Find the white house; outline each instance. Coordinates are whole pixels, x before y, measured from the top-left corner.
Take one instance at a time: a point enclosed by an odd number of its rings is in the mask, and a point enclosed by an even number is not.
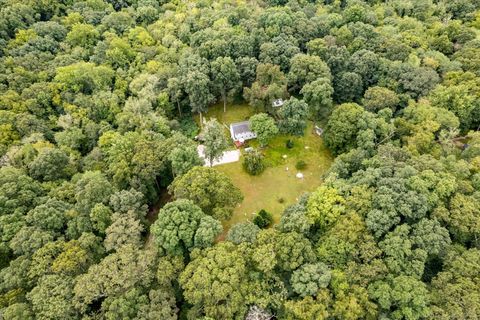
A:
[[[256,138],[258,136],[250,129],[250,125],[249,121],[245,121],[241,122],[235,123],[230,124],[230,132],[232,140],[236,142],[240,142],[242,143],[248,140]]]

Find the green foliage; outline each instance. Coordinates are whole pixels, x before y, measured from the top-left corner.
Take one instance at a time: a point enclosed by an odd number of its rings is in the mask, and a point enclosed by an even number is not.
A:
[[[241,250],[236,248],[231,242],[225,242],[197,253],[185,269],[180,275],[179,282],[184,291],[184,296],[186,300],[194,306],[202,307],[197,311],[201,314],[194,315],[197,317],[202,314],[208,317],[217,318],[221,318],[235,316],[242,317],[245,313],[247,308],[244,304],[244,298],[245,286],[247,279],[247,268],[245,258]],[[215,290],[210,290],[211,286],[215,286]],[[224,302],[219,305],[218,301]]]
[[[303,170],[307,167],[307,163],[305,161],[301,160],[300,160],[295,164],[295,168],[298,170]]]
[[[74,294],[73,302],[77,310],[85,310],[89,304],[101,297],[110,296],[114,296],[133,288],[136,286],[142,286],[150,284],[154,276],[152,268],[155,260],[155,255],[151,252],[145,251],[129,245],[125,245],[116,252],[109,255],[98,264],[94,265],[84,274],[78,277],[73,290]]]
[[[379,281],[372,284],[369,288],[369,295],[378,302],[380,307],[386,314],[394,319],[401,319],[405,318],[416,319],[421,319],[430,316],[431,312],[430,308],[428,306],[429,300],[428,291],[424,283],[409,276],[400,276],[384,281]]]
[[[228,177],[212,168],[204,167],[195,167],[184,175],[175,179],[171,186],[171,190],[177,199],[190,199],[203,210],[206,214],[211,215],[215,218],[221,220],[225,220],[230,218],[234,207],[242,201],[243,197],[239,189],[232,184]]]
[[[326,230],[333,225],[336,221],[345,211],[345,199],[340,195],[336,189],[326,186],[322,186],[310,195],[307,206],[307,217],[311,224],[317,224],[322,230]]]
[[[334,91],[329,78],[320,78],[316,80],[311,82],[304,85],[300,92],[303,96],[304,101],[308,104],[311,115],[312,113],[316,118],[323,111],[328,110],[332,107],[333,103],[332,99],[332,95]]]
[[[306,214],[306,203],[308,199],[308,194],[303,194],[298,203],[290,206],[286,208],[281,217],[278,227],[282,232],[286,232],[295,231],[299,233],[305,233],[309,231],[310,225],[307,219]]]
[[[457,317],[468,317],[478,315],[478,308],[479,296],[474,288],[478,288],[478,277],[474,276],[478,273],[480,255],[478,249],[473,249],[465,250],[458,247],[451,249],[445,260],[445,265],[443,269],[432,281],[432,289],[433,315],[440,319],[445,319]]]
[[[390,117],[390,113],[386,119],[366,111],[360,106],[354,103],[346,103],[338,106],[334,109],[329,119],[323,136],[327,145],[336,155],[350,150],[357,147],[370,151],[375,148],[375,144],[379,141],[383,142],[389,139],[394,130],[392,124],[385,121]]]
[[[240,77],[235,64],[233,60],[229,57],[220,57],[212,62],[211,67],[211,71],[214,85],[220,93],[222,97],[224,105],[224,111],[226,111],[227,93],[234,93],[236,88],[238,88],[239,84]]]
[[[246,152],[244,155],[244,159],[242,165],[244,169],[248,174],[253,175],[260,175],[265,169],[264,157],[262,153],[257,150],[251,150],[253,151]]]
[[[95,91],[105,90],[111,87],[114,74],[113,70],[105,66],[96,66],[92,63],[80,62],[69,66],[67,66],[58,68],[55,80],[61,87],[74,93],[78,93],[91,94]]]
[[[70,209],[70,205],[62,201],[59,201],[55,199],[48,199],[45,203],[40,205],[29,211],[25,217],[26,222],[30,225],[34,226],[47,231],[58,232],[62,231],[66,222],[66,212]]]
[[[270,117],[264,113],[260,113],[255,115],[250,118],[250,124],[251,130],[257,134],[257,138],[261,145],[262,146],[266,146],[271,139],[277,134],[279,130],[275,123],[274,119]]]
[[[168,204],[159,211],[159,217],[151,227],[151,231],[154,237],[156,244],[166,250],[169,254],[180,255],[197,248],[203,248],[211,246],[216,237],[222,231],[222,227],[219,221],[205,215],[199,207],[189,200],[181,199]]]
[[[253,223],[257,226],[262,229],[264,229],[268,227],[272,224],[273,220],[273,218],[272,214],[262,209],[256,214],[253,220]]]
[[[188,118],[184,118],[180,119],[180,130],[185,136],[189,138],[193,138],[197,135],[198,131],[198,127],[193,118],[189,117]]]
[[[291,280],[292,286],[295,292],[302,297],[309,296],[315,296],[319,289],[327,287],[329,283],[331,278],[331,274],[329,268],[325,264],[321,263],[317,263],[315,264],[306,264],[300,267],[300,268],[293,272]]]
[[[214,161],[219,160],[222,156],[224,151],[228,148],[229,144],[227,139],[224,133],[224,129],[222,125],[215,119],[211,119],[205,124],[203,134],[204,144],[203,142],[205,158],[206,158],[211,167]]]
[[[305,129],[307,125],[308,113],[308,106],[303,100],[299,100],[293,97],[284,103],[284,105],[280,107],[277,113],[280,118],[278,125],[280,131],[287,134],[301,136],[304,134]]]
[[[304,54],[297,54],[291,59],[290,66],[290,70],[288,76],[288,81],[289,85],[295,88],[302,88],[306,84],[310,83],[318,79],[323,78],[328,79],[331,77],[329,68],[325,62],[323,62],[321,58],[317,56],[312,56]]]
[[[271,110],[271,103],[276,99],[281,98],[285,98],[287,94],[286,89],[287,81],[284,74],[277,65],[273,65],[269,63],[264,64],[258,64],[256,72],[256,80],[251,87],[245,87],[243,95],[248,102],[258,110]]]
[[[52,181],[68,177],[68,169],[69,159],[66,153],[58,149],[43,149],[39,154],[33,161],[29,163],[29,172],[32,177],[38,180],[45,181]]]
[[[52,319],[73,318],[77,316],[77,313],[72,302],[73,294],[73,287],[74,283],[73,278],[55,275],[48,275],[41,278],[35,288],[27,295],[27,299],[32,303],[32,309],[36,316],[48,318]]]
[[[140,222],[135,216],[133,212],[129,212],[128,214],[114,214],[112,217],[112,222],[109,226],[105,231],[106,235],[104,242],[105,249],[108,251],[117,250],[125,245],[130,245],[134,247],[141,248],[141,232],[143,231],[143,227]]]
[[[294,146],[294,142],[290,139],[289,138],[286,142],[286,146],[288,149],[292,149]]]
[[[191,168],[205,164],[199,156],[198,152],[195,146],[179,145],[169,154],[168,158],[171,163],[172,171],[175,177],[187,173]]]
[[[10,213],[26,213],[29,209],[33,208],[38,201],[37,197],[43,194],[43,190],[40,184],[25,174],[22,170],[11,167],[2,167],[0,170],[0,212],[2,215]]]
[[[363,105],[367,111],[376,112],[380,111],[382,109],[387,108],[391,109],[395,111],[400,101],[397,94],[387,88],[381,87],[370,87],[365,92],[363,101]]]
[[[12,304],[6,308],[4,310],[2,315],[4,319],[9,320],[34,320],[33,315],[31,310],[28,304],[24,303],[14,303],[16,304]]]
[[[480,1],[470,0],[429,1],[208,1],[94,0],[84,1],[14,0],[0,2],[0,309],[1,319],[265,319],[273,317],[280,319],[479,319],[480,173],[480,40]],[[268,163],[262,164],[260,153],[245,154],[246,170],[258,174],[265,165],[272,167],[257,178],[245,174],[240,163],[207,169],[198,155],[195,136],[204,136],[207,160],[218,159],[230,144],[224,125],[249,119]],[[284,210],[278,225],[263,230],[248,220],[253,204],[244,202],[237,185],[276,217]],[[301,159],[309,163],[304,181],[294,178],[284,165],[303,171]],[[309,119],[326,129],[321,137],[305,131]],[[254,220],[263,227],[274,224],[270,215],[262,211]],[[337,158],[325,175],[324,160],[330,158],[327,146]],[[207,111],[218,100],[228,112]],[[314,191],[292,203],[299,189]],[[280,98],[286,101],[281,108],[273,108],[272,101]],[[205,113],[218,121],[204,122]],[[222,172],[234,173],[231,181]]]
[[[305,264],[315,262],[316,258],[310,241],[302,235],[296,232],[280,233],[272,229],[264,229],[257,236],[256,246],[252,255],[252,259],[256,264],[257,268],[264,272],[269,272],[274,269],[290,272]]]
[[[480,90],[478,90],[480,80],[471,73],[452,72],[447,74],[447,78],[444,84],[440,85],[432,91],[431,95],[432,105],[444,108],[451,111],[461,120],[460,124],[460,128],[464,131],[471,129],[476,129],[480,123],[478,120],[478,115],[480,114],[480,110],[478,106],[478,102],[480,98]]]
[[[81,46],[86,48],[90,48],[98,41],[99,37],[99,33],[93,25],[87,24],[78,23],[73,25],[71,31],[67,35],[66,41],[73,46]]]
[[[256,239],[257,234],[261,229],[254,223],[247,221],[248,222],[238,223],[231,227],[227,234],[227,240],[232,242],[238,244],[245,242],[250,243],[254,243]]]
[[[185,88],[185,92],[187,93],[192,110],[194,112],[201,114],[206,112],[209,104],[214,100],[214,96],[211,94],[209,86],[210,86],[210,80],[207,75],[199,71],[191,71],[187,76],[184,82]]]

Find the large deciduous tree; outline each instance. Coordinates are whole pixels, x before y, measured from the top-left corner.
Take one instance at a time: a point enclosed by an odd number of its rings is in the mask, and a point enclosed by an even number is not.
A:
[[[377,301],[382,311],[394,319],[424,319],[431,315],[431,310],[428,305],[429,303],[429,294],[425,284],[419,280],[412,277],[402,275],[400,276],[375,282],[369,288],[369,295]]]
[[[333,225],[341,215],[345,213],[345,200],[335,188],[324,186],[322,186],[310,195],[308,199],[306,216],[309,220],[311,224],[315,224],[323,231],[325,231]]]
[[[85,311],[91,303],[103,297],[114,297],[138,286],[147,286],[151,284],[154,276],[153,268],[156,258],[155,252],[140,250],[136,247],[129,245],[125,245],[116,252],[109,255],[103,259],[100,263],[93,266],[84,274],[78,277],[74,287],[74,295],[73,302],[76,309]]]
[[[229,92],[233,93],[235,89],[239,87],[239,82],[240,78],[235,64],[233,60],[229,57],[219,57],[211,63],[211,68],[212,80],[213,84],[217,89],[220,93],[223,101],[224,108],[224,112],[226,112],[227,98]]]
[[[308,104],[311,115],[318,117],[319,115],[329,111],[333,104],[332,96],[334,91],[329,78],[320,78],[304,85],[300,92],[303,96],[304,101]]]
[[[438,319],[471,318],[477,317],[480,313],[479,304],[480,306],[480,295],[477,290],[480,285],[478,275],[480,271],[480,254],[479,250],[474,248],[468,250],[458,247],[452,247],[445,258],[442,270],[432,281],[432,305],[433,317]]]
[[[43,181],[52,181],[68,177],[68,170],[69,158],[67,154],[63,151],[56,148],[47,148],[40,151],[39,155],[28,165],[30,175],[36,179]]]
[[[207,161],[208,165],[212,166],[214,161],[218,160],[222,157],[223,153],[227,148],[229,144],[227,139],[225,135],[225,131],[223,126],[215,119],[210,119],[205,125],[203,129],[203,135],[204,143],[203,141],[204,151],[204,155]]]
[[[185,91],[188,96],[192,112],[198,113],[200,118],[200,123],[203,127],[203,115],[208,109],[209,104],[214,100],[214,96],[212,94],[210,90],[210,80],[208,76],[200,71],[194,70],[187,74],[184,79]]]
[[[157,244],[164,249],[170,254],[177,255],[181,255],[187,253],[195,248],[203,248],[211,245],[218,234],[222,231],[222,227],[219,221],[207,215],[196,205],[190,200],[180,199],[168,204],[159,211],[158,218],[151,227],[151,231]]]
[[[265,113],[260,113],[255,115],[250,118],[250,126],[252,131],[255,132],[259,141],[261,146],[266,146],[273,137],[278,134],[278,128],[275,123],[275,120],[269,116]]]
[[[393,91],[387,88],[375,86],[376,87],[371,87],[367,89],[364,95],[363,101],[363,105],[367,111],[373,112],[377,112],[382,109],[387,108],[392,109],[392,111],[395,111],[399,104],[400,100],[397,94]]]
[[[267,63],[268,64],[258,64],[256,72],[256,80],[250,88],[246,87],[244,89],[244,98],[254,107],[258,110],[263,110],[268,111],[272,110],[271,104],[275,99],[287,97],[287,81],[285,76],[278,66]]]
[[[292,97],[284,103],[284,105],[279,108],[278,113],[279,118],[278,125],[279,129],[284,133],[292,135],[301,136],[303,135],[307,125],[308,115],[308,107],[307,103],[302,100],[299,100],[294,97]]]
[[[319,289],[327,287],[329,283],[331,278],[331,274],[329,268],[325,264],[321,263],[317,263],[315,264],[306,264],[300,267],[300,268],[293,272],[291,280],[292,286],[296,293],[303,297],[308,296],[315,296]]]
[[[248,270],[246,258],[241,250],[236,248],[235,245],[229,242],[224,242],[215,246],[196,253],[192,260],[187,266],[180,276],[179,280],[180,284],[184,291],[184,297],[189,303],[193,305],[192,316],[197,317],[202,315],[217,319],[233,317],[243,317],[247,310],[246,304],[244,304],[246,284],[248,283]]]
[[[231,181],[227,176],[213,168],[205,167],[195,167],[184,175],[175,179],[170,188],[176,199],[190,199],[197,205],[207,214],[212,216],[220,220],[226,220],[230,218],[234,209],[243,199],[241,192]]]
[[[291,60],[291,65],[290,70],[288,74],[288,83],[292,90],[296,91],[301,89],[304,85],[312,82],[321,78],[331,79],[330,70],[325,62],[323,62],[321,58],[317,56],[312,56],[305,54],[296,54]]]

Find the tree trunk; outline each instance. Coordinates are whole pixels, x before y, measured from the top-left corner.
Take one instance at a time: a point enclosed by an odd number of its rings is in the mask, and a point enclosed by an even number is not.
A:
[[[203,117],[202,112],[199,112],[200,122],[200,127],[203,128]]]
[[[182,118],[182,113],[180,103],[181,102],[177,101],[177,106],[180,118],[181,116]]]
[[[226,104],[227,106],[226,99],[226,94],[225,90],[223,91],[222,92],[222,96],[224,107],[224,112],[226,112]]]

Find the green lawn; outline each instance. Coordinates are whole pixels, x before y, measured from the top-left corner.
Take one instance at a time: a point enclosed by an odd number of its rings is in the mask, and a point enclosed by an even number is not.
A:
[[[305,192],[315,190],[322,182],[322,176],[332,163],[333,157],[323,143],[322,139],[313,132],[313,124],[309,122],[304,137],[290,137],[279,135],[263,150],[267,165],[266,169],[260,176],[250,176],[242,169],[242,157],[239,162],[216,166],[215,168],[229,176],[235,185],[240,188],[244,196],[243,202],[235,209],[233,217],[223,224],[226,232],[232,225],[242,221],[251,220],[254,214],[262,208],[273,214],[275,222],[278,222],[285,207],[296,202],[299,196]],[[244,103],[239,105],[229,105],[225,114],[222,105],[216,105],[209,108],[206,118],[214,117],[228,126],[232,122],[247,120],[254,113],[254,109]],[[299,171],[295,169],[295,164],[300,160],[307,162],[307,167],[301,171],[304,175],[303,180],[295,177]],[[286,142],[289,138],[294,142],[294,146],[291,150],[286,147]],[[250,141],[250,146],[257,147],[257,141]],[[286,160],[282,157],[286,155]]]
[[[233,122],[238,122],[248,120],[251,116],[255,114],[254,109],[245,102],[240,104],[227,104],[227,112],[223,112],[223,103],[218,103],[212,106],[210,106],[208,112],[203,116],[207,121],[211,118],[216,118],[219,122],[224,124],[228,126]],[[199,118],[198,115],[195,119],[199,125]]]

